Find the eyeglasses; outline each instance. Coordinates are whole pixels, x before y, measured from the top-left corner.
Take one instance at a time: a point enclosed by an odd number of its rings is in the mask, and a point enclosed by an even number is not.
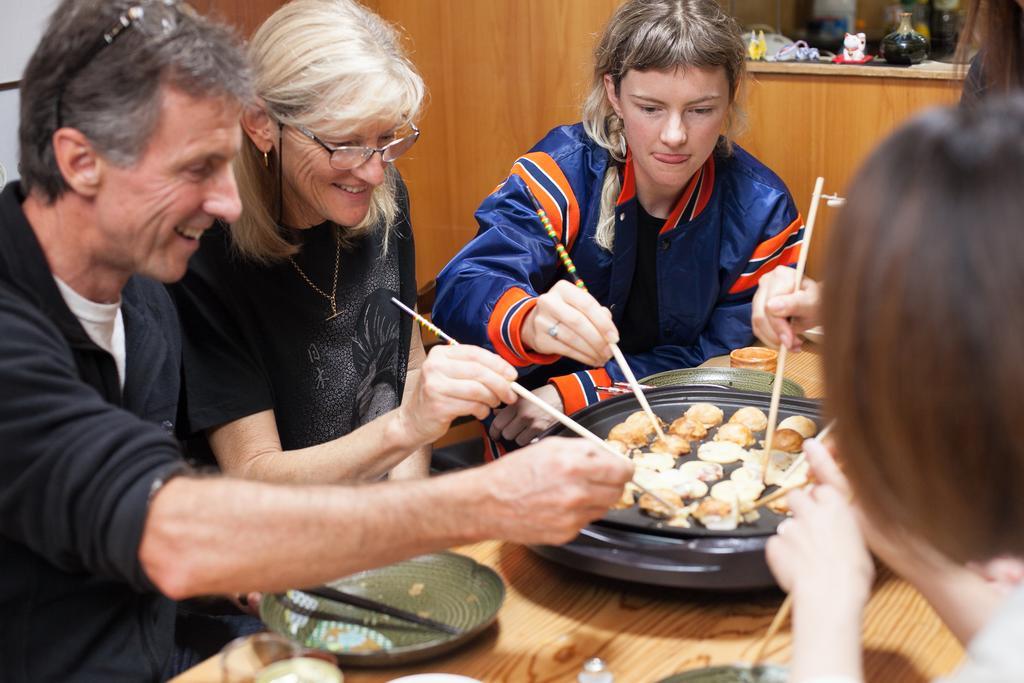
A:
[[[169,34],[176,29],[181,16],[197,17],[196,11],[186,3],[175,0],[153,0],[150,2],[133,6],[119,16],[116,23],[100,37],[89,51],[65,76],[58,89],[56,99],[56,128],[62,127],[61,106],[64,93],[68,84],[106,48],[111,45],[128,29],[134,27],[145,35],[156,36]]]
[[[330,153],[330,166],[337,170],[351,170],[359,167],[371,158],[374,153],[380,153],[382,161],[388,163],[395,161],[411,148],[418,139],[420,132],[416,126],[410,123],[411,133],[395,140],[381,147],[357,146],[333,146],[325,142],[308,130],[302,127],[294,127],[302,134],[317,143]]]

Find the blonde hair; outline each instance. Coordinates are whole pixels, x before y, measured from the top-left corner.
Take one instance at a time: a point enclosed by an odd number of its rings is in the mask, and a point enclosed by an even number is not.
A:
[[[416,120],[426,94],[423,81],[401,46],[398,30],[353,0],[292,0],[269,17],[250,40],[249,55],[256,73],[255,93],[263,102],[268,114],[280,124],[296,127],[316,126],[343,133],[353,132],[370,120],[397,125]],[[247,258],[267,262],[284,259],[296,253],[297,247],[283,236],[276,222],[280,156],[267,165],[263,153],[244,135],[243,148],[234,165],[244,210],[231,229],[234,246]],[[397,172],[388,167],[384,182],[373,190],[370,209],[362,222],[341,232],[342,239],[359,237],[383,223],[385,251],[392,226],[397,216]]]
[[[612,161],[606,171],[601,195],[599,221],[594,241],[610,252],[614,241],[614,207],[620,191],[619,168],[625,161],[625,140],[622,121],[615,113],[607,97],[604,82],[606,75],[610,75],[617,91],[622,79],[630,70],[642,71],[694,67],[723,67],[729,86],[729,106],[726,122],[726,133],[719,146],[726,155],[732,151],[730,137],[738,134],[744,119],[742,110],[737,103],[740,86],[745,76],[745,49],[738,24],[726,14],[715,0],[629,0],[619,7],[608,23],[595,49],[595,63],[591,90],[583,106],[583,125],[588,135],[610,154]]]

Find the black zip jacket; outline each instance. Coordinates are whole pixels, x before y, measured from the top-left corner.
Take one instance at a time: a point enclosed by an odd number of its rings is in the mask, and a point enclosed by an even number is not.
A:
[[[0,663],[0,680],[21,683],[49,681],[158,681],[172,646],[175,603],[158,593],[139,564],[138,553],[151,490],[184,467],[173,431],[180,378],[180,335],[172,302],[160,284],[140,277],[131,278],[121,295],[126,342],[126,382],[122,393],[113,358],[90,340],[61,297],[37,239],[20,208],[24,197],[18,183],[11,183],[0,196]]]

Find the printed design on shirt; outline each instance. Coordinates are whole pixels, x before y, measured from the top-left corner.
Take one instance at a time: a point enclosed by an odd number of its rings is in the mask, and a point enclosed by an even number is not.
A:
[[[398,404],[396,368],[398,364],[399,321],[396,308],[390,303],[391,297],[397,296],[394,291],[379,288],[367,297],[360,312],[352,344],[352,358],[354,374],[357,379],[356,398],[353,408],[352,423],[360,425],[365,424],[391,410]]]

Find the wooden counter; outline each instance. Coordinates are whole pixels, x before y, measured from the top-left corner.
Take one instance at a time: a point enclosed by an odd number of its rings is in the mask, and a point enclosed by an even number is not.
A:
[[[754,74],[811,75],[810,76],[896,78],[924,80],[953,81],[961,82],[966,74],[966,66],[926,60],[920,64],[907,67],[871,63],[863,65],[837,64],[826,62],[774,62],[760,61],[747,63],[748,71]]]

